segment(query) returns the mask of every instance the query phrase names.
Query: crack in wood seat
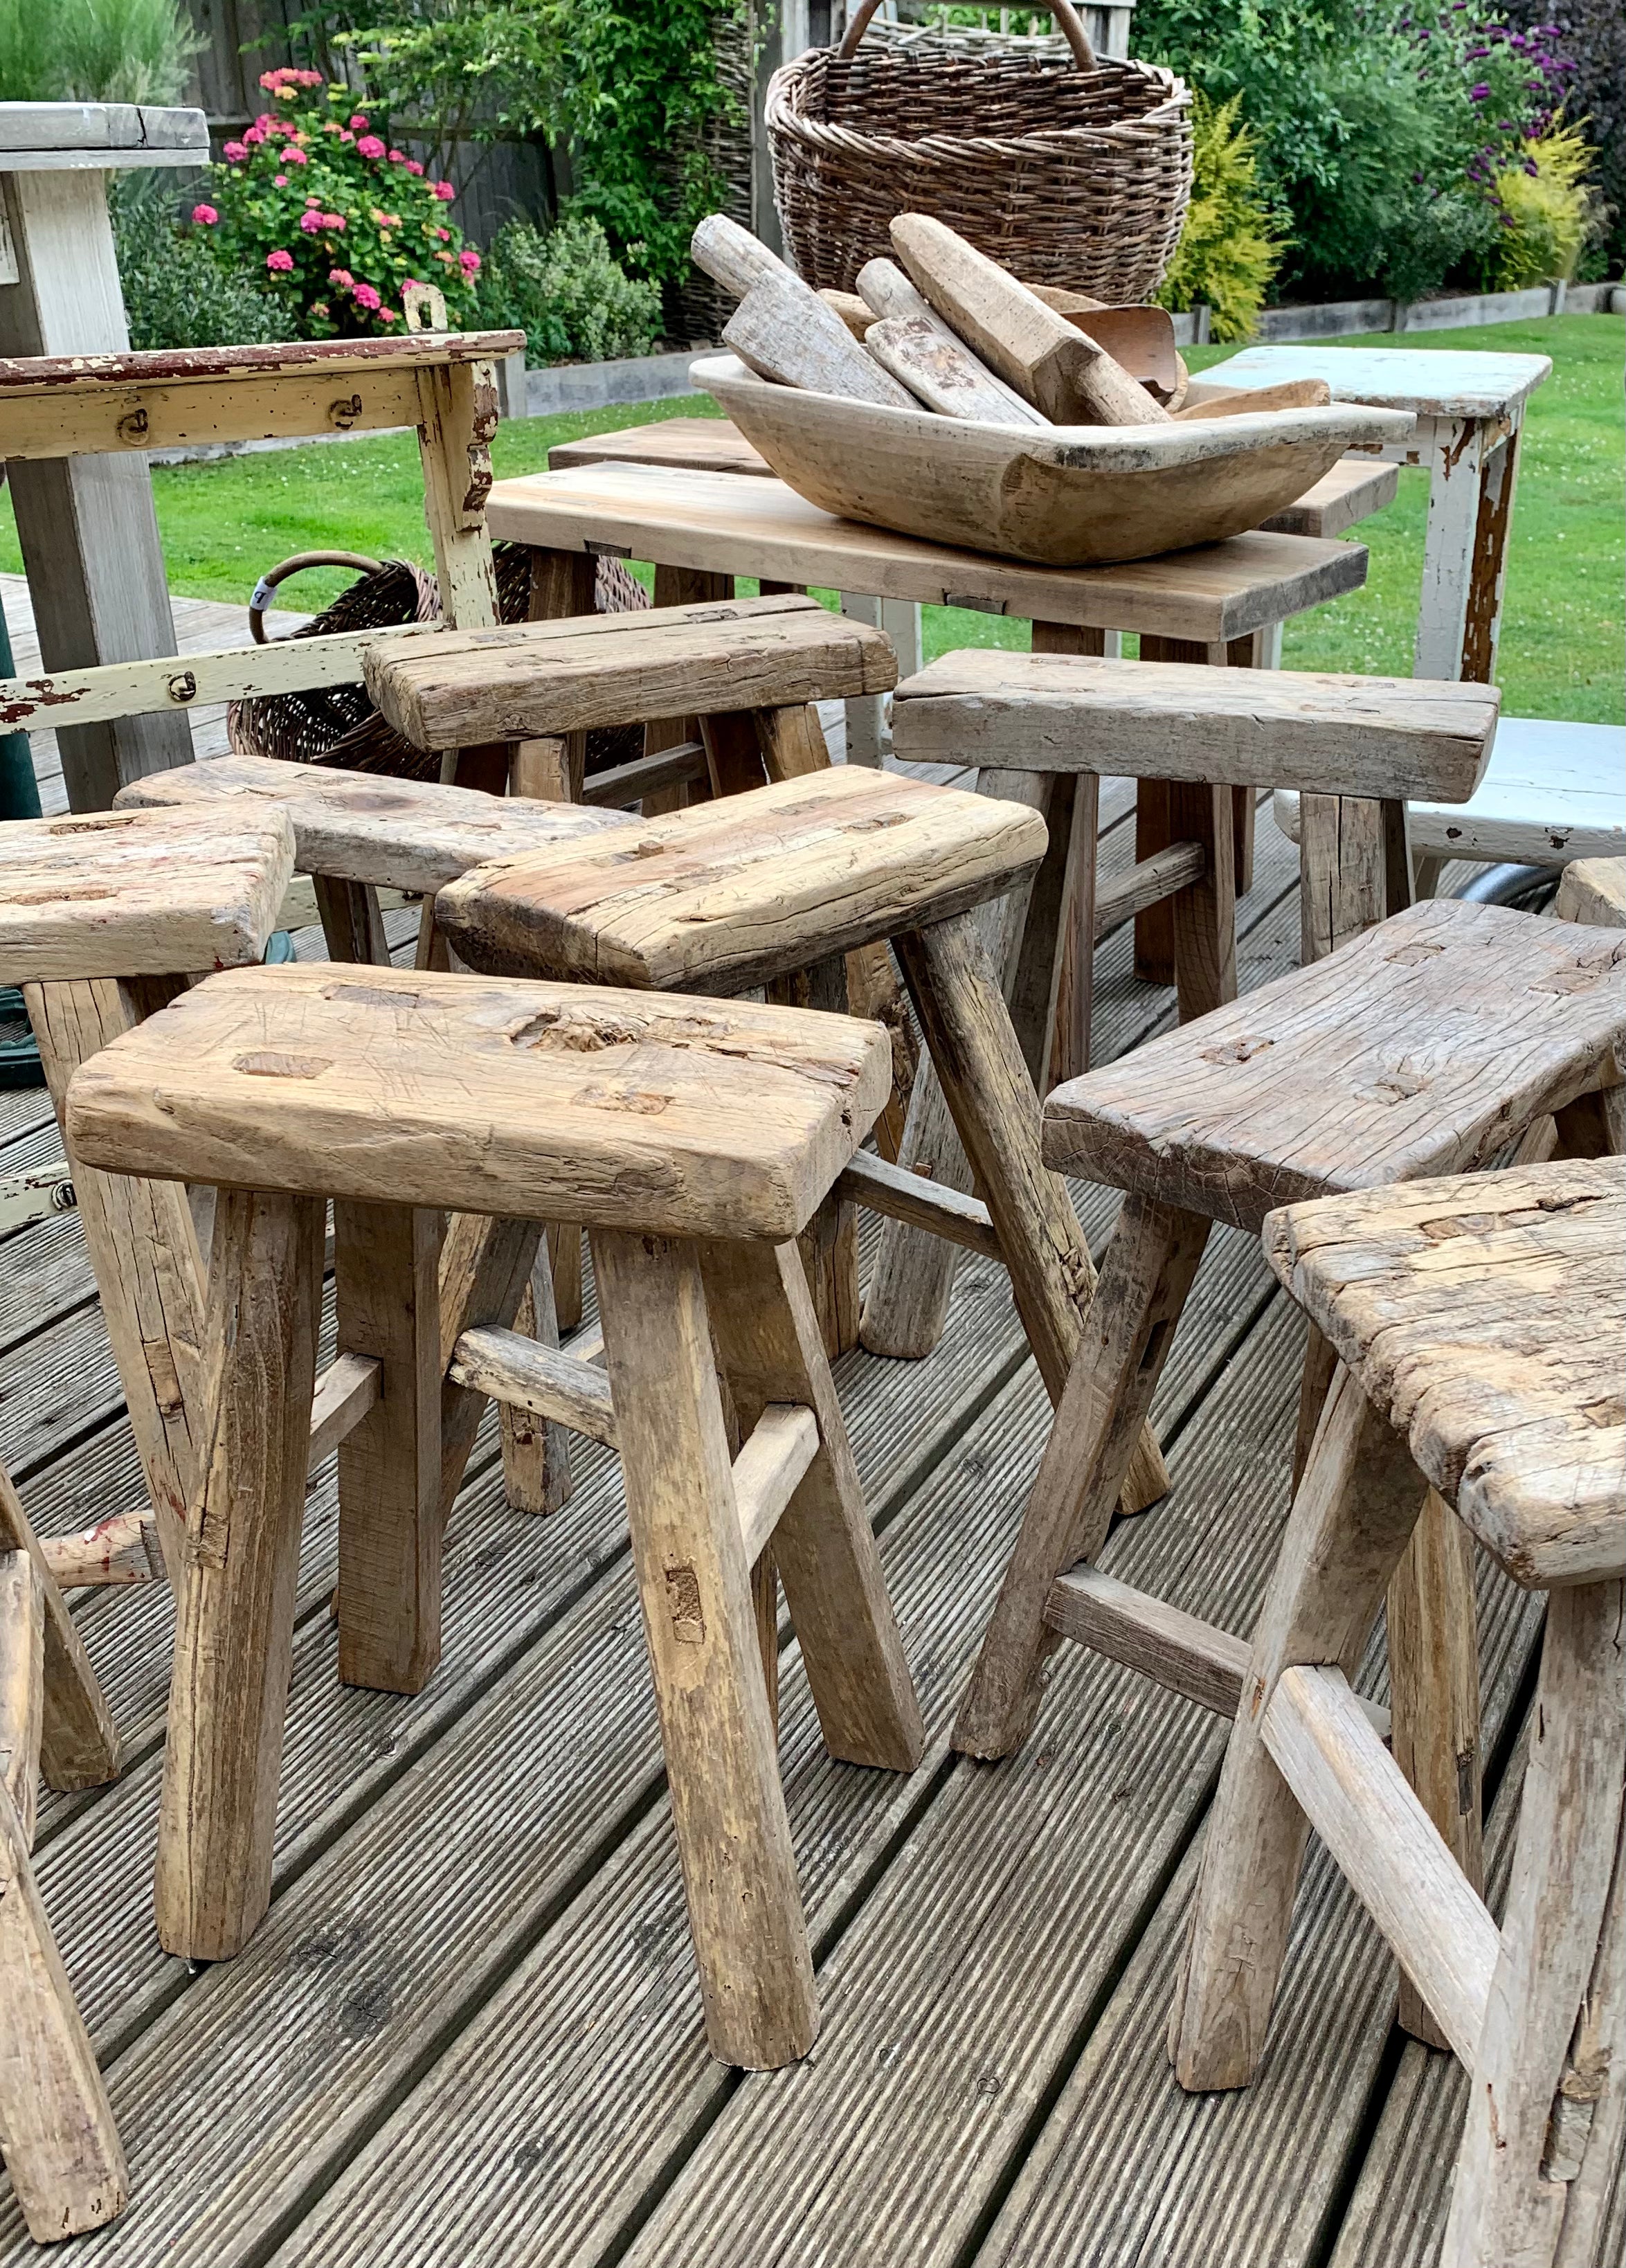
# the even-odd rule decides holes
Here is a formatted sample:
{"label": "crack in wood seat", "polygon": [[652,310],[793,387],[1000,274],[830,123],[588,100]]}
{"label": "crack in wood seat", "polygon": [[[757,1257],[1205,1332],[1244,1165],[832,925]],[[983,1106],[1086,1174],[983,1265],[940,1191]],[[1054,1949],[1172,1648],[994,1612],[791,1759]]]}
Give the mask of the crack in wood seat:
{"label": "crack in wood seat", "polygon": [[1254,1231],[1282,1203],[1483,1163],[1532,1119],[1626,1077],[1626,935],[1541,922],[1505,909],[1446,900],[1420,903],[1310,967],[1281,977],[1196,1024],[1151,1041],[1122,1061],[1054,1091],[1045,1104],[1044,1152],[1053,1167]]}
{"label": "crack in wood seat", "polygon": [[[1043,1664],[1063,1635],[1096,1647],[1215,1707],[1215,1692],[1234,1690],[1234,1640],[1223,1633],[1171,1633],[1163,1602],[1102,1597],[1095,1572],[1134,1440],[1172,1346],[1198,1262],[1215,1219],[1254,1232],[1282,1204],[1484,1167],[1554,1114],[1561,1148],[1592,1156],[1617,1146],[1612,1103],[1626,1078],[1626,936],[1452,900],[1416,905],[1327,957],[1053,1093],[1044,1108],[1044,1154],[1049,1163],[1127,1191],[1090,1314],[1087,1344],[1073,1366],[953,1737],[962,1752],[990,1757],[1009,1754],[1026,1739],[1041,1696]],[[1420,1778],[1448,1779],[1454,1817],[1465,1779],[1477,1789],[1477,1688],[1454,1754],[1416,1719],[1410,1629],[1391,1616],[1397,1752],[1416,1737]],[[1472,1571],[1460,1566],[1432,1598],[1431,1610],[1463,1626],[1424,1640],[1446,1660],[1472,1666]],[[1332,1361],[1307,1363],[1299,1431],[1306,1447],[1328,1393]]]}
{"label": "crack in wood seat", "polygon": [[0,831],[0,983],[18,985],[201,973],[261,960],[293,866],[293,835],[286,819],[275,810],[212,815],[101,813],[9,821]]}
{"label": "crack in wood seat", "polygon": [[115,1170],[234,1187],[321,1192],[363,1201],[639,1229],[666,1235],[788,1238],[796,1234],[867,1132],[890,1087],[889,1045],[880,1028],[862,1020],[757,1005],[421,972],[295,964],[202,983],[84,1066],[70,1093],[69,1125],[77,1154]]}
{"label": "crack in wood seat", "polygon": [[846,765],[642,823],[633,835],[551,847],[470,873],[443,893],[440,917],[460,955],[475,968],[569,976],[593,982],[735,992],[881,937],[945,918],[1006,890],[1034,869],[1048,846],[1043,823],[1029,810],[891,774]]}
{"label": "crack in wood seat", "polygon": [[[1308,1830],[1312,1825],[1394,1949],[1471,2079],[1440,2268],[1578,2268],[1596,2259],[1626,2128],[1626,1855],[1621,1831],[1626,1765],[1626,1453],[1618,1351],[1626,1335],[1626,1163],[1608,1157],[1419,1182],[1290,1206],[1268,1217],[1263,1242],[1274,1270],[1339,1352],[1341,1363],[1243,1674],[1243,1693],[1207,1833],[1169,2040],[1177,2077],[1188,2089],[1246,2085],[1262,2057]],[[1521,1585],[1550,1589],[1511,1880],[1501,1927],[1361,1712],[1349,1687],[1389,1580],[1413,1535],[1429,1483]]]}
{"label": "crack in wood seat", "polygon": [[464,787],[232,754],[146,776],[121,790],[114,808],[143,807],[192,813],[212,822],[216,835],[260,809],[285,812],[293,831],[295,868],[302,873],[432,895],[472,866],[631,823],[624,814],[525,798],[497,799]]}
{"label": "crack in wood seat", "polygon": [[[878,1024],[800,1009],[469,976],[299,965],[211,977],[82,1067],[68,1100],[75,1144],[117,1170],[213,1182],[218,1194],[203,1349],[211,1426],[207,1469],[189,1513],[160,1818],[157,1913],[161,1942],[195,1959],[239,1951],[268,1906],[315,1363],[324,1209],[334,1199],[338,1346],[378,1367],[376,1403],[341,1447],[340,1668],[349,1682],[418,1690],[437,1660],[446,1411],[488,1391],[618,1447],[710,2045],[731,2063],[772,2067],[805,2053],[818,2029],[818,1999],[777,1764],[774,1719],[781,1577],[829,1753],[865,1766],[911,1771],[925,1738],[796,1241],[889,1095],[890,1041]],[[582,1221],[591,1234],[607,1376],[466,1311],[441,1321],[439,1250],[443,1212]]]}
{"label": "crack in wood seat", "polygon": [[685,713],[720,713],[794,705],[888,691],[897,681],[896,662],[890,644],[879,631],[830,612],[803,594],[783,594],[615,615],[575,616],[480,630],[452,632],[405,649],[369,652],[363,660],[365,686],[382,715],[414,745],[435,750],[470,740],[547,737]]}

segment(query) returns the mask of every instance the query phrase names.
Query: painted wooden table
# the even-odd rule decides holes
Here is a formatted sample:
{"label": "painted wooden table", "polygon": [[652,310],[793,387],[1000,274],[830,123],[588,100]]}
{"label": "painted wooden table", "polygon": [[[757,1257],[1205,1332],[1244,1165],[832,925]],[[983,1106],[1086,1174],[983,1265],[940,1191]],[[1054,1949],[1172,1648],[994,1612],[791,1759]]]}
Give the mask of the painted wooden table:
{"label": "painted wooden table", "polygon": [[[116,104],[0,104],[0,356],[31,357],[128,351],[129,343],[106,193],[108,170],[199,166],[209,163],[208,128],[202,111]],[[9,465],[11,486],[45,666],[63,670],[176,653],[176,641],[144,455],[121,449],[120,453]],[[122,781],[192,759],[189,724],[183,713],[130,716],[62,729],[61,751],[72,808],[106,808]]]}
{"label": "painted wooden table", "polygon": [[1397,348],[1360,349],[1305,344],[1252,347],[1206,373],[1195,391],[1264,387],[1299,378],[1325,378],[1335,400],[1413,410],[1419,422],[1410,439],[1382,453],[1400,462],[1428,469],[1431,480],[1421,604],[1413,674],[1426,678],[1492,682],[1522,422],[1528,396],[1551,374],[1547,356]]}

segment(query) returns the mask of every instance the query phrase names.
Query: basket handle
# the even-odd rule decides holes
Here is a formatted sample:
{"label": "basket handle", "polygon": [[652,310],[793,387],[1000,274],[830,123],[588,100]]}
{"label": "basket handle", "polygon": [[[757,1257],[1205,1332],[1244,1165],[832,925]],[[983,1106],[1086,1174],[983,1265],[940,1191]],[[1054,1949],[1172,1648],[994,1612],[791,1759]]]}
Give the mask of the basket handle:
{"label": "basket handle", "polygon": [[359,555],[336,551],[309,551],[290,556],[267,572],[255,585],[249,600],[249,630],[254,644],[269,643],[263,617],[280,583],[295,573],[314,566],[339,566],[353,568],[364,574],[379,572],[382,563]]}
{"label": "basket handle", "polygon": [[[1098,59],[1080,17],[1071,0],[1044,0],[1071,48],[1079,70],[1093,71],[1098,68]],[[861,0],[836,51],[838,59],[850,60],[855,54],[867,27],[881,4],[881,0]]]}

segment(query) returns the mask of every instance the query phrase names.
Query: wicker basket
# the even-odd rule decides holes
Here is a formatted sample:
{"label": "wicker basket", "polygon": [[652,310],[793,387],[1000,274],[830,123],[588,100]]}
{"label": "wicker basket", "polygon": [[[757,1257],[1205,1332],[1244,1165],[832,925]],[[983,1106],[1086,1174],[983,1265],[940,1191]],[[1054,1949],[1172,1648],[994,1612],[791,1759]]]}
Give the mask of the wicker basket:
{"label": "wicker basket", "polygon": [[[415,747],[382,718],[360,683],[232,702],[227,711],[227,740],[234,752],[427,781],[439,778],[440,755]],[[438,619],[440,600],[434,576],[406,561],[377,562],[345,553],[305,553],[282,563],[258,583],[250,602],[250,631],[257,643],[266,643],[263,617],[274,590],[291,574],[319,565],[349,565],[362,572],[329,607],[290,634],[295,637],[315,637]],[[510,624],[526,620],[530,586],[530,548],[518,543],[497,543],[493,548],[500,620]],[[619,614],[650,607],[649,594],[620,561],[603,557],[596,563],[595,611]],[[643,752],[641,724],[592,730],[587,736],[586,770],[591,773],[631,760]]]}
{"label": "wicker basket", "polygon": [[1170,70],[1149,64],[1097,58],[1070,0],[1049,0],[1064,38],[1022,40],[997,35],[882,29],[863,48],[857,45],[879,0],[864,0],[839,48],[812,50],[773,76],[765,103],[778,209],[789,255],[813,286],[851,291],[859,267],[891,251],[887,225],[900,211],[918,210],[940,219],[1027,281],[1081,290],[1115,306],[1144,301],[1160,283],[1177,246],[1191,187],[1192,155],[1188,89]]}

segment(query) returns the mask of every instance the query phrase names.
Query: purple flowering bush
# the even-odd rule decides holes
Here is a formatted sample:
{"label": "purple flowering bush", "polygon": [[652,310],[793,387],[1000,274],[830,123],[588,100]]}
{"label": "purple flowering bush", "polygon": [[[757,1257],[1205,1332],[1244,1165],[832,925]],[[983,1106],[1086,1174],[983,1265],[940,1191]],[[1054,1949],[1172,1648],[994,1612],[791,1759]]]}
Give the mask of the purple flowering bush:
{"label": "purple flowering bush", "polygon": [[469,325],[481,261],[450,219],[452,185],[429,178],[423,165],[394,146],[350,87],[327,84],[320,71],[283,68],[261,76],[269,106],[239,139],[224,144],[221,162],[211,168],[208,198],[191,210],[193,227],[207,232],[224,265],[257,276],[289,308],[301,336],[391,335],[404,327],[401,288],[408,282],[436,284],[444,293],[452,326]]}

